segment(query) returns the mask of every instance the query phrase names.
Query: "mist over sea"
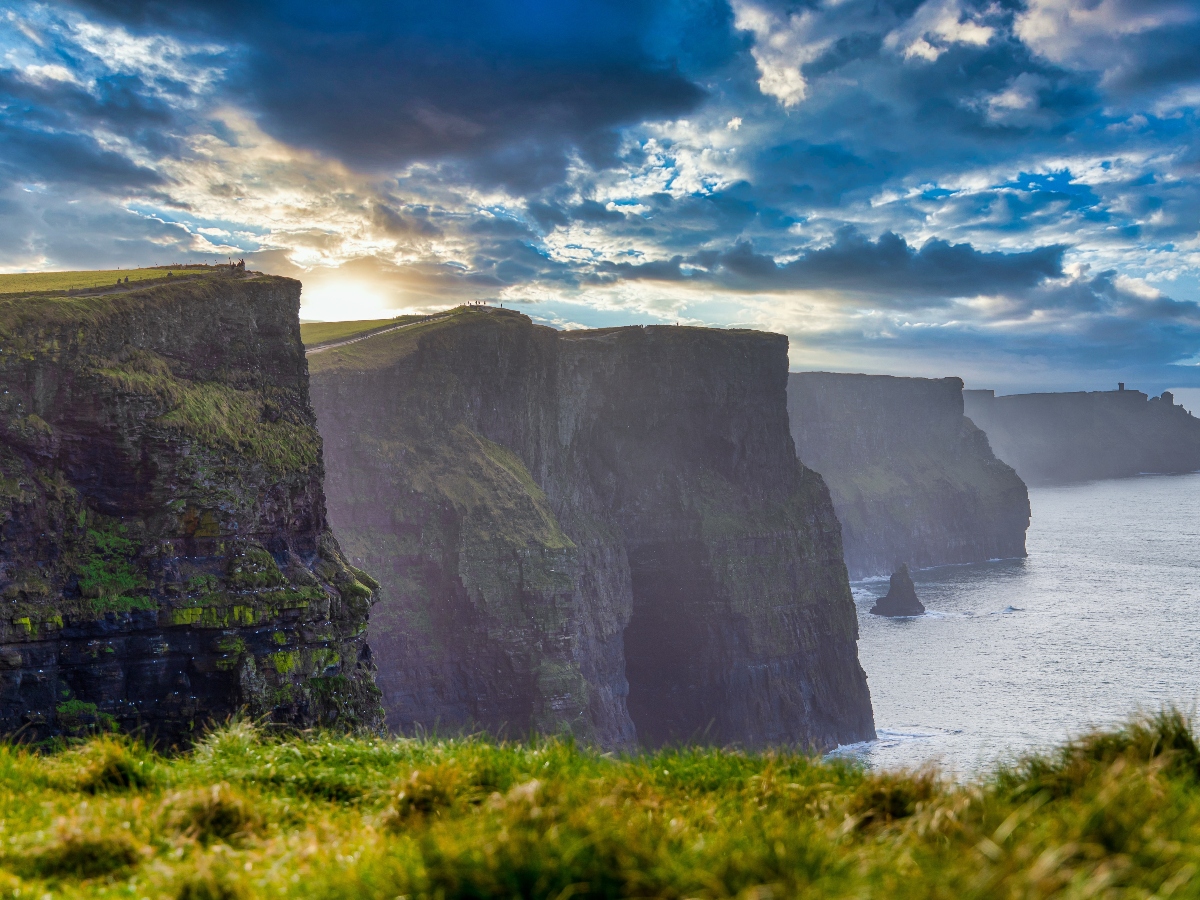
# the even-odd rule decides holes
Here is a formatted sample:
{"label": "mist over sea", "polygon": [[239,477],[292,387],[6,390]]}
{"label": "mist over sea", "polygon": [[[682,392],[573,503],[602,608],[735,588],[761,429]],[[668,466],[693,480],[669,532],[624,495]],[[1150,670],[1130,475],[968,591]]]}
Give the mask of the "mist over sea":
{"label": "mist over sea", "polygon": [[854,583],[853,588],[860,621],[860,659],[868,676],[880,741],[841,750],[876,767],[910,767],[933,761],[964,776],[994,761],[1055,744],[1090,727],[1118,722],[1137,709],[1153,710],[1170,703],[1192,711],[1200,694],[1200,479],[1199,475],[1151,476],[1030,490],[1032,512],[1027,559],[933,569],[914,573],[918,595],[929,612],[919,618],[890,620],[868,614],[876,598],[887,592],[887,580]]}

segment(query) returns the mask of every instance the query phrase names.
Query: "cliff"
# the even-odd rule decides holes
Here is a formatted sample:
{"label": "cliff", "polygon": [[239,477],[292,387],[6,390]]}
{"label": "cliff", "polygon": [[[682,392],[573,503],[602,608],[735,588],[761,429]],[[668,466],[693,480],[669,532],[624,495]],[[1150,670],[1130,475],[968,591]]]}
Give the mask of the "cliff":
{"label": "cliff", "polygon": [[996,397],[992,391],[966,391],[967,413],[986,432],[997,454],[1031,484],[1051,484],[1153,473],[1182,473],[1200,470],[1200,421],[1178,405],[1168,391],[1155,398],[1123,388],[1116,391],[1026,394]]}
{"label": "cliff", "polygon": [[827,373],[797,373],[789,377],[788,400],[792,434],[800,459],[825,477],[841,524],[846,562],[852,578],[891,574],[900,564],[923,567],[1023,556],[1030,511],[1026,487],[1012,468],[995,458],[984,433],[964,415],[962,381],[956,378],[930,379]]}
{"label": "cliff", "polygon": [[298,326],[299,282],[223,270],[103,292],[40,293],[0,296],[0,672],[0,730],[41,738],[100,726],[143,727],[165,744],[185,741],[201,725],[239,710],[293,724],[376,723],[381,716],[365,636],[372,580],[346,565],[325,519],[321,446],[308,396],[306,366]]}
{"label": "cliff", "polygon": [[783,743],[827,747],[873,736],[869,696],[856,651],[857,623],[841,556],[838,526],[821,479],[796,461],[786,419],[786,338],[762,333],[667,327],[556,332],[511,311],[470,308],[310,355],[313,399],[325,444],[331,521],[353,559],[379,575],[382,586],[370,628],[389,724],[396,730],[477,728],[516,735],[566,730],[611,748],[689,740],[752,745]]}

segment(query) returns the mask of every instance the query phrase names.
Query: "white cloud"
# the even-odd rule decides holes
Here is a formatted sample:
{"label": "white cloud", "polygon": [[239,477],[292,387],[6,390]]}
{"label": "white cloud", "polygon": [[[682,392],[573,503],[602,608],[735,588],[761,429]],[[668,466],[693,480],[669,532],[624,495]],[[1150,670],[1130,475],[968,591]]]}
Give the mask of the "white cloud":
{"label": "white cloud", "polygon": [[[74,16],[69,22],[68,28],[71,41],[101,62],[109,71],[137,75],[159,93],[178,94],[177,84],[185,84],[196,94],[204,93],[224,75],[224,69],[213,61],[227,51],[219,44],[187,44],[165,35],[134,35],[122,28],[106,26]],[[170,87],[159,87],[160,82],[166,83]]]}
{"label": "white cloud", "polygon": [[51,82],[59,82],[77,84],[82,84],[74,73],[61,64],[31,64],[19,68],[18,71],[22,79],[33,84],[44,85]]}
{"label": "white cloud", "polygon": [[976,18],[965,13],[959,0],[929,0],[902,26],[889,33],[885,39],[885,46],[909,59],[934,61],[953,44],[986,45],[996,33],[992,26],[980,23]]}
{"label": "white cloud", "polygon": [[1196,21],[1200,16],[1200,7],[1192,0],[1054,0],[1028,0],[1025,11],[1016,17],[1014,31],[1032,50],[1053,62],[1081,69],[1106,71],[1124,60],[1118,38]]}
{"label": "white cloud", "polygon": [[773,97],[785,107],[795,107],[807,97],[808,85],[801,71],[803,65],[816,59],[834,40],[833,36],[817,34],[822,23],[819,14],[811,10],[791,14],[785,17],[747,0],[734,0],[735,28],[753,33],[756,42],[751,50],[760,74],[758,84],[762,94]]}
{"label": "white cloud", "polygon": [[1041,108],[1040,93],[1051,85],[1049,79],[1033,73],[1024,72],[1009,81],[1002,91],[983,98],[976,104],[984,113],[989,122],[998,125],[1013,127],[1026,127],[1049,123],[1052,117]]}

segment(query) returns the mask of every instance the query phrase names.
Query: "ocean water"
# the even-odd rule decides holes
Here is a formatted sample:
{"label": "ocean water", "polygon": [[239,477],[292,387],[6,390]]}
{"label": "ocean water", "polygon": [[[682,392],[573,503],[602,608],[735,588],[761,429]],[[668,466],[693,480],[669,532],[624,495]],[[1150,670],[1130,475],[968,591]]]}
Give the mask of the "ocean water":
{"label": "ocean water", "polygon": [[876,768],[915,767],[932,761],[961,777],[1024,752],[1047,748],[1093,727],[1118,723],[1137,710],[1154,710],[1171,703],[1192,712],[1200,695],[1200,474],[1177,476],[1150,476],[1030,490],[1032,520],[1027,539],[1028,559],[938,568],[913,573],[918,595],[928,610],[923,617],[891,620],[870,615],[868,609],[888,590],[886,579],[852,584],[860,621],[859,657],[868,676],[880,740],[838,750]]}

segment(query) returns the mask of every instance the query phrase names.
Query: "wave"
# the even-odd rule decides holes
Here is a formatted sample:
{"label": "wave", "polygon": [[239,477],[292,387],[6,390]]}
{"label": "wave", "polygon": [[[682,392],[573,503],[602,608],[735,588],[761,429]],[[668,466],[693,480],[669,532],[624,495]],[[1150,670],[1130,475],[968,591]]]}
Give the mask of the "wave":
{"label": "wave", "polygon": [[898,726],[894,728],[877,728],[877,739],[870,741],[863,741],[839,746],[825,755],[825,759],[864,759],[874,750],[889,748],[908,743],[929,740],[963,734],[963,729],[938,728],[931,726]]}

